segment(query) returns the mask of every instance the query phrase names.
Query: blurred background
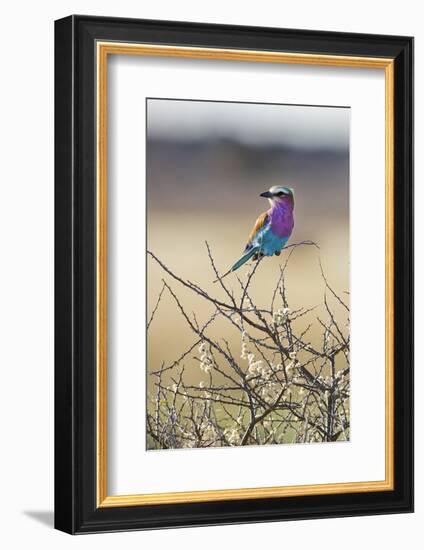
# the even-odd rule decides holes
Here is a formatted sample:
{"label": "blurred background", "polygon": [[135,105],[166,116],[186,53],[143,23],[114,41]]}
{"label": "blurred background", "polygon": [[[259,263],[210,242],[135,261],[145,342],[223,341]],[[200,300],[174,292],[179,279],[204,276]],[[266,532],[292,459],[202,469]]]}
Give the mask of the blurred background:
{"label": "blurred background", "polygon": [[[302,106],[149,99],[147,105],[147,247],[177,274],[200,285],[215,296],[225,297],[219,285],[213,284],[214,276],[206,253],[205,240],[209,243],[218,269],[224,273],[242,253],[249,233],[258,215],[269,208],[268,200],[258,197],[260,193],[277,184],[293,187],[295,194],[295,226],[289,244],[307,240],[316,241],[321,250],[305,246],[294,251],[287,272],[288,297],[292,309],[322,305],[324,287],[319,268],[319,256],[330,283],[340,294],[349,290],[349,131],[350,109],[345,107]],[[163,362],[170,363],[195,340],[169,296],[164,296],[151,327],[148,340],[148,371],[157,370]],[[250,290],[255,301],[269,305],[272,291],[287,252],[278,257],[267,258],[261,264]],[[156,302],[164,272],[148,259],[148,319]],[[200,324],[211,312],[204,302],[172,283],[188,312],[195,312]],[[194,382],[201,378],[198,366],[188,358],[185,365]],[[235,356],[240,345],[238,334],[222,334],[235,348]],[[238,284],[233,274],[226,279],[229,286],[237,290]],[[242,277],[249,268],[243,266],[238,273]],[[318,330],[310,338],[322,338]],[[220,324],[210,330],[219,334]]]}

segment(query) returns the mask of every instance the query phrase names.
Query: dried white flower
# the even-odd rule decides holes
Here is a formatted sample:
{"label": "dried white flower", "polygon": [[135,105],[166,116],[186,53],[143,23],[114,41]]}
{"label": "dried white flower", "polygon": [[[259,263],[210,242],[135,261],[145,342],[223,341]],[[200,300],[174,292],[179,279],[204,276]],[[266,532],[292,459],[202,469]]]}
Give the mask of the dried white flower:
{"label": "dried white flower", "polygon": [[229,443],[232,445],[239,443],[240,439],[240,435],[235,427],[231,429],[227,429],[223,432],[227,437]]}
{"label": "dried white flower", "polygon": [[286,365],[286,372],[289,373],[294,369],[294,364],[295,363],[291,362],[290,363]]}
{"label": "dried white flower", "polygon": [[200,354],[201,354],[200,359],[200,368],[203,372],[208,373],[211,369],[213,365],[213,359],[209,349],[207,347],[205,342],[203,342],[199,345],[198,349]]}
{"label": "dried white flower", "polygon": [[273,322],[275,325],[279,325],[280,324],[282,319],[281,320],[281,315],[277,312],[276,311],[273,315]]}
{"label": "dried white flower", "polygon": [[247,359],[248,355],[248,351],[247,344],[244,342],[242,342],[242,346],[241,353],[240,357],[243,359]]}
{"label": "dried white flower", "polygon": [[203,362],[200,364],[200,368],[203,372],[208,373],[211,369],[212,367],[210,363],[207,363]]}

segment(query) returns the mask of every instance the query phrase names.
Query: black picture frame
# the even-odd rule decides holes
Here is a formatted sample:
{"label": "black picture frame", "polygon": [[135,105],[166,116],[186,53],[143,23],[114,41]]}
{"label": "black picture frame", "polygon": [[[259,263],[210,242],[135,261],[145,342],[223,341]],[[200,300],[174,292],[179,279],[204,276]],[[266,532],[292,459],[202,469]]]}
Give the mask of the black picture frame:
{"label": "black picture frame", "polygon": [[[186,23],[72,15],[55,22],[55,528],[73,534],[140,529],[241,523],[409,512],[413,511],[413,39],[409,37]],[[95,45],[98,40],[210,47],[327,54],[339,56],[386,57],[394,60],[394,219],[395,231],[394,254],[394,298],[395,324],[394,351],[394,491],[389,491],[175,504],[98,508],[96,502],[96,164]]]}

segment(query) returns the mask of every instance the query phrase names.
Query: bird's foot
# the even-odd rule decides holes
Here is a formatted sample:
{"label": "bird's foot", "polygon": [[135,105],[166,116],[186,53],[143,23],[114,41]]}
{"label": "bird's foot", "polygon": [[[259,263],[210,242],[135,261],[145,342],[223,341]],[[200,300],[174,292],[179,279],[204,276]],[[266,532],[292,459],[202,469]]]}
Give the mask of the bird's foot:
{"label": "bird's foot", "polygon": [[252,261],[257,261],[265,256],[264,255],[263,253],[258,253],[256,254],[252,257]]}

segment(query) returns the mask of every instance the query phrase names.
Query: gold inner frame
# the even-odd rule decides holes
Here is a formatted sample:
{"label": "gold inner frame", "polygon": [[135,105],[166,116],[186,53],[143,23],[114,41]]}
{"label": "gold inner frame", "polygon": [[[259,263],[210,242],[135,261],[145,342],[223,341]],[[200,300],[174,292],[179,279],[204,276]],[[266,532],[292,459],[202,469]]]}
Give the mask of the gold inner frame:
{"label": "gold inner frame", "polygon": [[[96,45],[97,63],[97,256],[97,424],[97,507],[110,507],[214,501],[365,492],[394,490],[394,374],[393,370],[394,338],[394,151],[393,128],[394,106],[394,59],[380,58],[290,53],[227,49],[188,47],[98,41]],[[109,55],[134,55],[258,62],[381,69],[385,70],[385,187],[385,286],[385,341],[385,480],[375,481],[249,488],[109,496],[107,490],[107,63]]]}

